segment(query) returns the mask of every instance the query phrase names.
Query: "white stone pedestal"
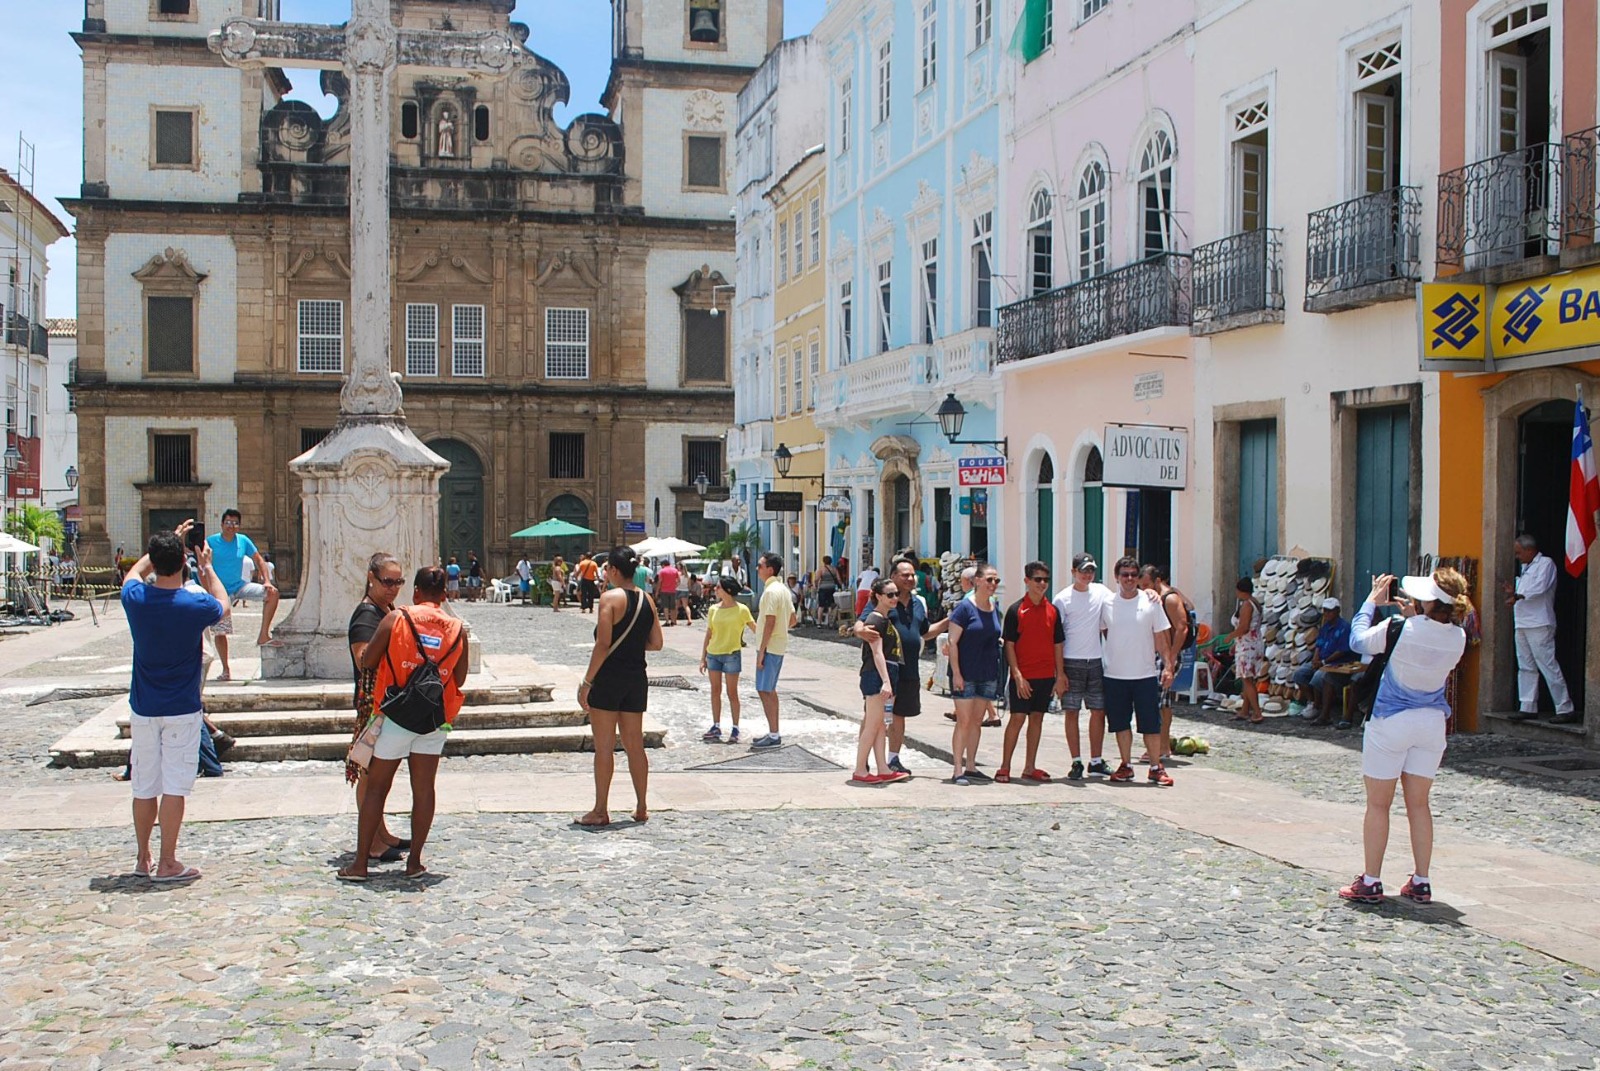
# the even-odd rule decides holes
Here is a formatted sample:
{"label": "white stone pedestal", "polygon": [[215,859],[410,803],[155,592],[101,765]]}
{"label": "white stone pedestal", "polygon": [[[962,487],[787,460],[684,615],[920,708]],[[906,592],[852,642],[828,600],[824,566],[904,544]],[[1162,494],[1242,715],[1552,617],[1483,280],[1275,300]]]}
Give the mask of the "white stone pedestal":
{"label": "white stone pedestal", "polygon": [[[408,429],[402,416],[380,417],[342,416],[338,427],[322,442],[290,463],[290,469],[303,479],[304,558],[297,598],[291,612],[273,632],[285,646],[261,649],[264,679],[349,678],[350,664],[347,629],[350,616],[365,591],[366,564],[373,552],[386,551],[399,559],[408,581],[417,568],[437,561],[440,480],[450,464],[429,449]],[[408,591],[400,601],[410,603]]]}

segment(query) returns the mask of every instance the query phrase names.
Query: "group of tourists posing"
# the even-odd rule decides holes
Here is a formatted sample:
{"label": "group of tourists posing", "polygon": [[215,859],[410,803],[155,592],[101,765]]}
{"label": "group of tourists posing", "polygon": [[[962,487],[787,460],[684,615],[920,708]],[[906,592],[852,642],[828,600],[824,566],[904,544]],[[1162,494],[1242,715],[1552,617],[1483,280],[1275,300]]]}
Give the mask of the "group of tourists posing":
{"label": "group of tourists posing", "polygon": [[[1095,558],[1079,553],[1072,562],[1072,582],[1050,597],[1050,568],[1038,560],[1025,565],[1026,594],[1003,612],[994,597],[1001,580],[995,567],[981,563],[962,574],[965,593],[944,620],[932,624],[916,585],[916,562],[904,557],[873,582],[853,628],[862,645],[860,681],[864,710],[852,780],[866,785],[903,781],[911,775],[901,757],[906,719],[920,715],[921,648],[940,633],[948,633],[949,683],[954,702],[952,784],[1010,780],[1015,744],[1027,729],[1022,779],[1050,781],[1036,761],[1045,715],[1058,698],[1072,759],[1071,780],[1097,774],[1112,782],[1133,781],[1132,737],[1143,736],[1150,783],[1169,787],[1171,688],[1181,654],[1195,639],[1194,608],[1159,568],[1124,556],[1114,567],[1115,590],[1097,582]],[[397,604],[406,579],[400,561],[381,552],[369,558],[363,594],[348,624],[357,723],[345,775],[356,787],[359,809],[356,857],[337,873],[342,881],[366,881],[371,861],[405,861],[405,876],[419,878],[435,808],[434,782],[450,727],[461,708],[470,659],[464,624],[445,609],[449,576],[437,565],[416,570],[410,606]],[[179,830],[197,767],[203,635],[229,617],[230,592],[209,542],[186,548],[191,521],[156,535],[126,578],[121,595],[134,642],[130,736],[137,875],[155,881],[193,881],[201,872],[176,858]],[[1363,903],[1382,900],[1381,868],[1395,787],[1404,789],[1415,867],[1401,894],[1428,903],[1432,826],[1428,796],[1445,748],[1448,678],[1466,647],[1461,620],[1472,611],[1464,578],[1449,568],[1425,576],[1377,576],[1351,627],[1351,650],[1372,657],[1380,677],[1362,749],[1368,802],[1364,870],[1340,895]],[[577,694],[594,736],[595,803],[577,825],[607,826],[615,744],[620,737],[635,792],[634,822],[648,821],[648,767],[642,730],[649,697],[645,653],[663,648],[662,624],[652,599],[638,584],[639,562],[634,550],[617,546],[602,559],[594,645]],[[769,729],[752,747],[779,747],[776,688],[796,610],[776,555],[765,554],[757,566],[762,592],[757,616],[737,600],[737,581],[720,586],[703,644],[702,668],[712,676],[714,725],[705,738],[720,738],[720,698],[728,695],[737,740],[739,674],[746,631],[756,635],[757,683]],[[1010,704],[1001,762],[991,779],[976,766],[981,730],[1004,686]],[[407,761],[413,803],[409,839],[396,836],[384,822],[384,805],[401,761]],[[1090,710],[1088,764],[1081,759],[1079,715]],[[1101,753],[1107,728],[1115,737],[1119,763],[1112,769]],[[150,840],[159,818],[160,857],[152,857]],[[1374,624],[1380,609],[1398,604],[1399,614]]]}

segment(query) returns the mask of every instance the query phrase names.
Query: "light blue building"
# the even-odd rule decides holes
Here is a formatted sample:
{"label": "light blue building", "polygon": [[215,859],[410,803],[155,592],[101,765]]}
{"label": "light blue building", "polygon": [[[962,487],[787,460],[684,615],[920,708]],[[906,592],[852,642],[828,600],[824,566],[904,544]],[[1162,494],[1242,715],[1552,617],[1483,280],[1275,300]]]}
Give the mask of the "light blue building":
{"label": "light blue building", "polygon": [[998,494],[986,496],[958,486],[958,458],[999,455],[999,446],[950,444],[934,416],[949,393],[966,411],[960,440],[997,440],[993,313],[1017,288],[993,269],[1007,263],[1000,217],[1000,151],[998,86],[1003,50],[993,0],[834,0],[814,33],[828,74],[829,369],[820,386],[815,421],[827,433],[827,490],[849,494],[851,511],[838,513],[832,549],[847,554],[853,572],[865,561],[882,565],[898,547],[912,546],[925,557],[947,550],[986,557],[999,542]]}

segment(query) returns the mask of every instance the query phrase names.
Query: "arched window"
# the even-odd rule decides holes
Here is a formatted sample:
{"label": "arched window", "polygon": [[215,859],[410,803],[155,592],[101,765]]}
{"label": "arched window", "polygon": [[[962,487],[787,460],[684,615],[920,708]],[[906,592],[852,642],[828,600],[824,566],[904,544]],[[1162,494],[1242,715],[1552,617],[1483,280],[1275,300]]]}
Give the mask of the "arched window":
{"label": "arched window", "polygon": [[406,102],[402,104],[401,123],[401,131],[402,137],[408,140],[417,138],[419,131],[419,109],[416,102]]}
{"label": "arched window", "polygon": [[1106,166],[1097,160],[1089,163],[1080,174],[1077,192],[1077,230],[1078,278],[1085,279],[1095,277],[1107,271],[1108,221],[1108,194],[1109,182]]}
{"label": "arched window", "polygon": [[484,105],[478,105],[474,110],[474,137],[476,141],[483,142],[488,141],[490,134],[490,112],[488,107]]}
{"label": "arched window", "polygon": [[1029,222],[1025,245],[1028,261],[1029,295],[1035,295],[1048,291],[1054,287],[1052,217],[1053,197],[1049,189],[1041,187],[1035,191],[1030,201]]}
{"label": "arched window", "polygon": [[1138,188],[1140,219],[1140,257],[1148,257],[1175,250],[1172,208],[1175,147],[1171,133],[1163,128],[1156,130],[1145,143],[1139,157]]}
{"label": "arched window", "polygon": [[[582,499],[572,494],[562,494],[551,500],[546,510],[546,517],[566,521],[579,527],[589,527],[589,509]],[[558,553],[569,563],[574,562],[594,541],[594,536],[574,536],[548,539],[544,541],[543,556],[551,559]]]}

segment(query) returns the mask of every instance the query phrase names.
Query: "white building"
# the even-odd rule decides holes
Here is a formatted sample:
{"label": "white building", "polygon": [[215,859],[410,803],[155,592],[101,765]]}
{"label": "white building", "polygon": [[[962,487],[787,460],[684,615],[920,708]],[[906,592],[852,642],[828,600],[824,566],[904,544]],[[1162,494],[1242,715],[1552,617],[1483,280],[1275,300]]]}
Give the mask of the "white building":
{"label": "white building", "polygon": [[[820,104],[827,90],[820,53],[808,36],[780,42],[739,94],[734,169],[738,268],[733,330],[735,425],[729,434],[729,462],[735,478],[731,496],[744,504],[748,518],[760,518],[760,496],[773,488],[774,305],[773,270],[777,222],[767,193],[773,185],[824,139],[826,120]],[[773,546],[775,533],[769,519],[760,523],[763,546]]]}
{"label": "white building", "polygon": [[62,474],[41,466],[40,444],[47,424],[46,390],[48,381],[47,366],[50,344],[44,320],[48,245],[69,235],[69,230],[12,174],[0,170],[0,281],[0,357],[4,363],[5,507],[42,504],[42,487],[56,485]]}
{"label": "white building", "polygon": [[1439,5],[1363,0],[1311,5],[1294,0],[1203,0],[1196,11],[1194,217],[1185,223],[1192,238],[1196,394],[1193,483],[1197,516],[1212,520],[1196,530],[1201,590],[1189,592],[1205,615],[1227,620],[1235,582],[1261,557],[1296,548],[1337,561],[1336,590],[1349,606],[1370,574],[1405,571],[1421,550],[1437,546],[1437,489],[1423,485],[1437,475],[1438,376],[1418,371],[1416,280],[1432,277],[1434,181],[1438,172],[1439,130]]}
{"label": "white building", "polygon": [[49,353],[41,439],[42,499],[44,508],[61,511],[68,522],[76,521],[77,503],[77,420],[71,390],[76,374],[77,346],[77,322],[75,318],[52,318],[45,321]]}

